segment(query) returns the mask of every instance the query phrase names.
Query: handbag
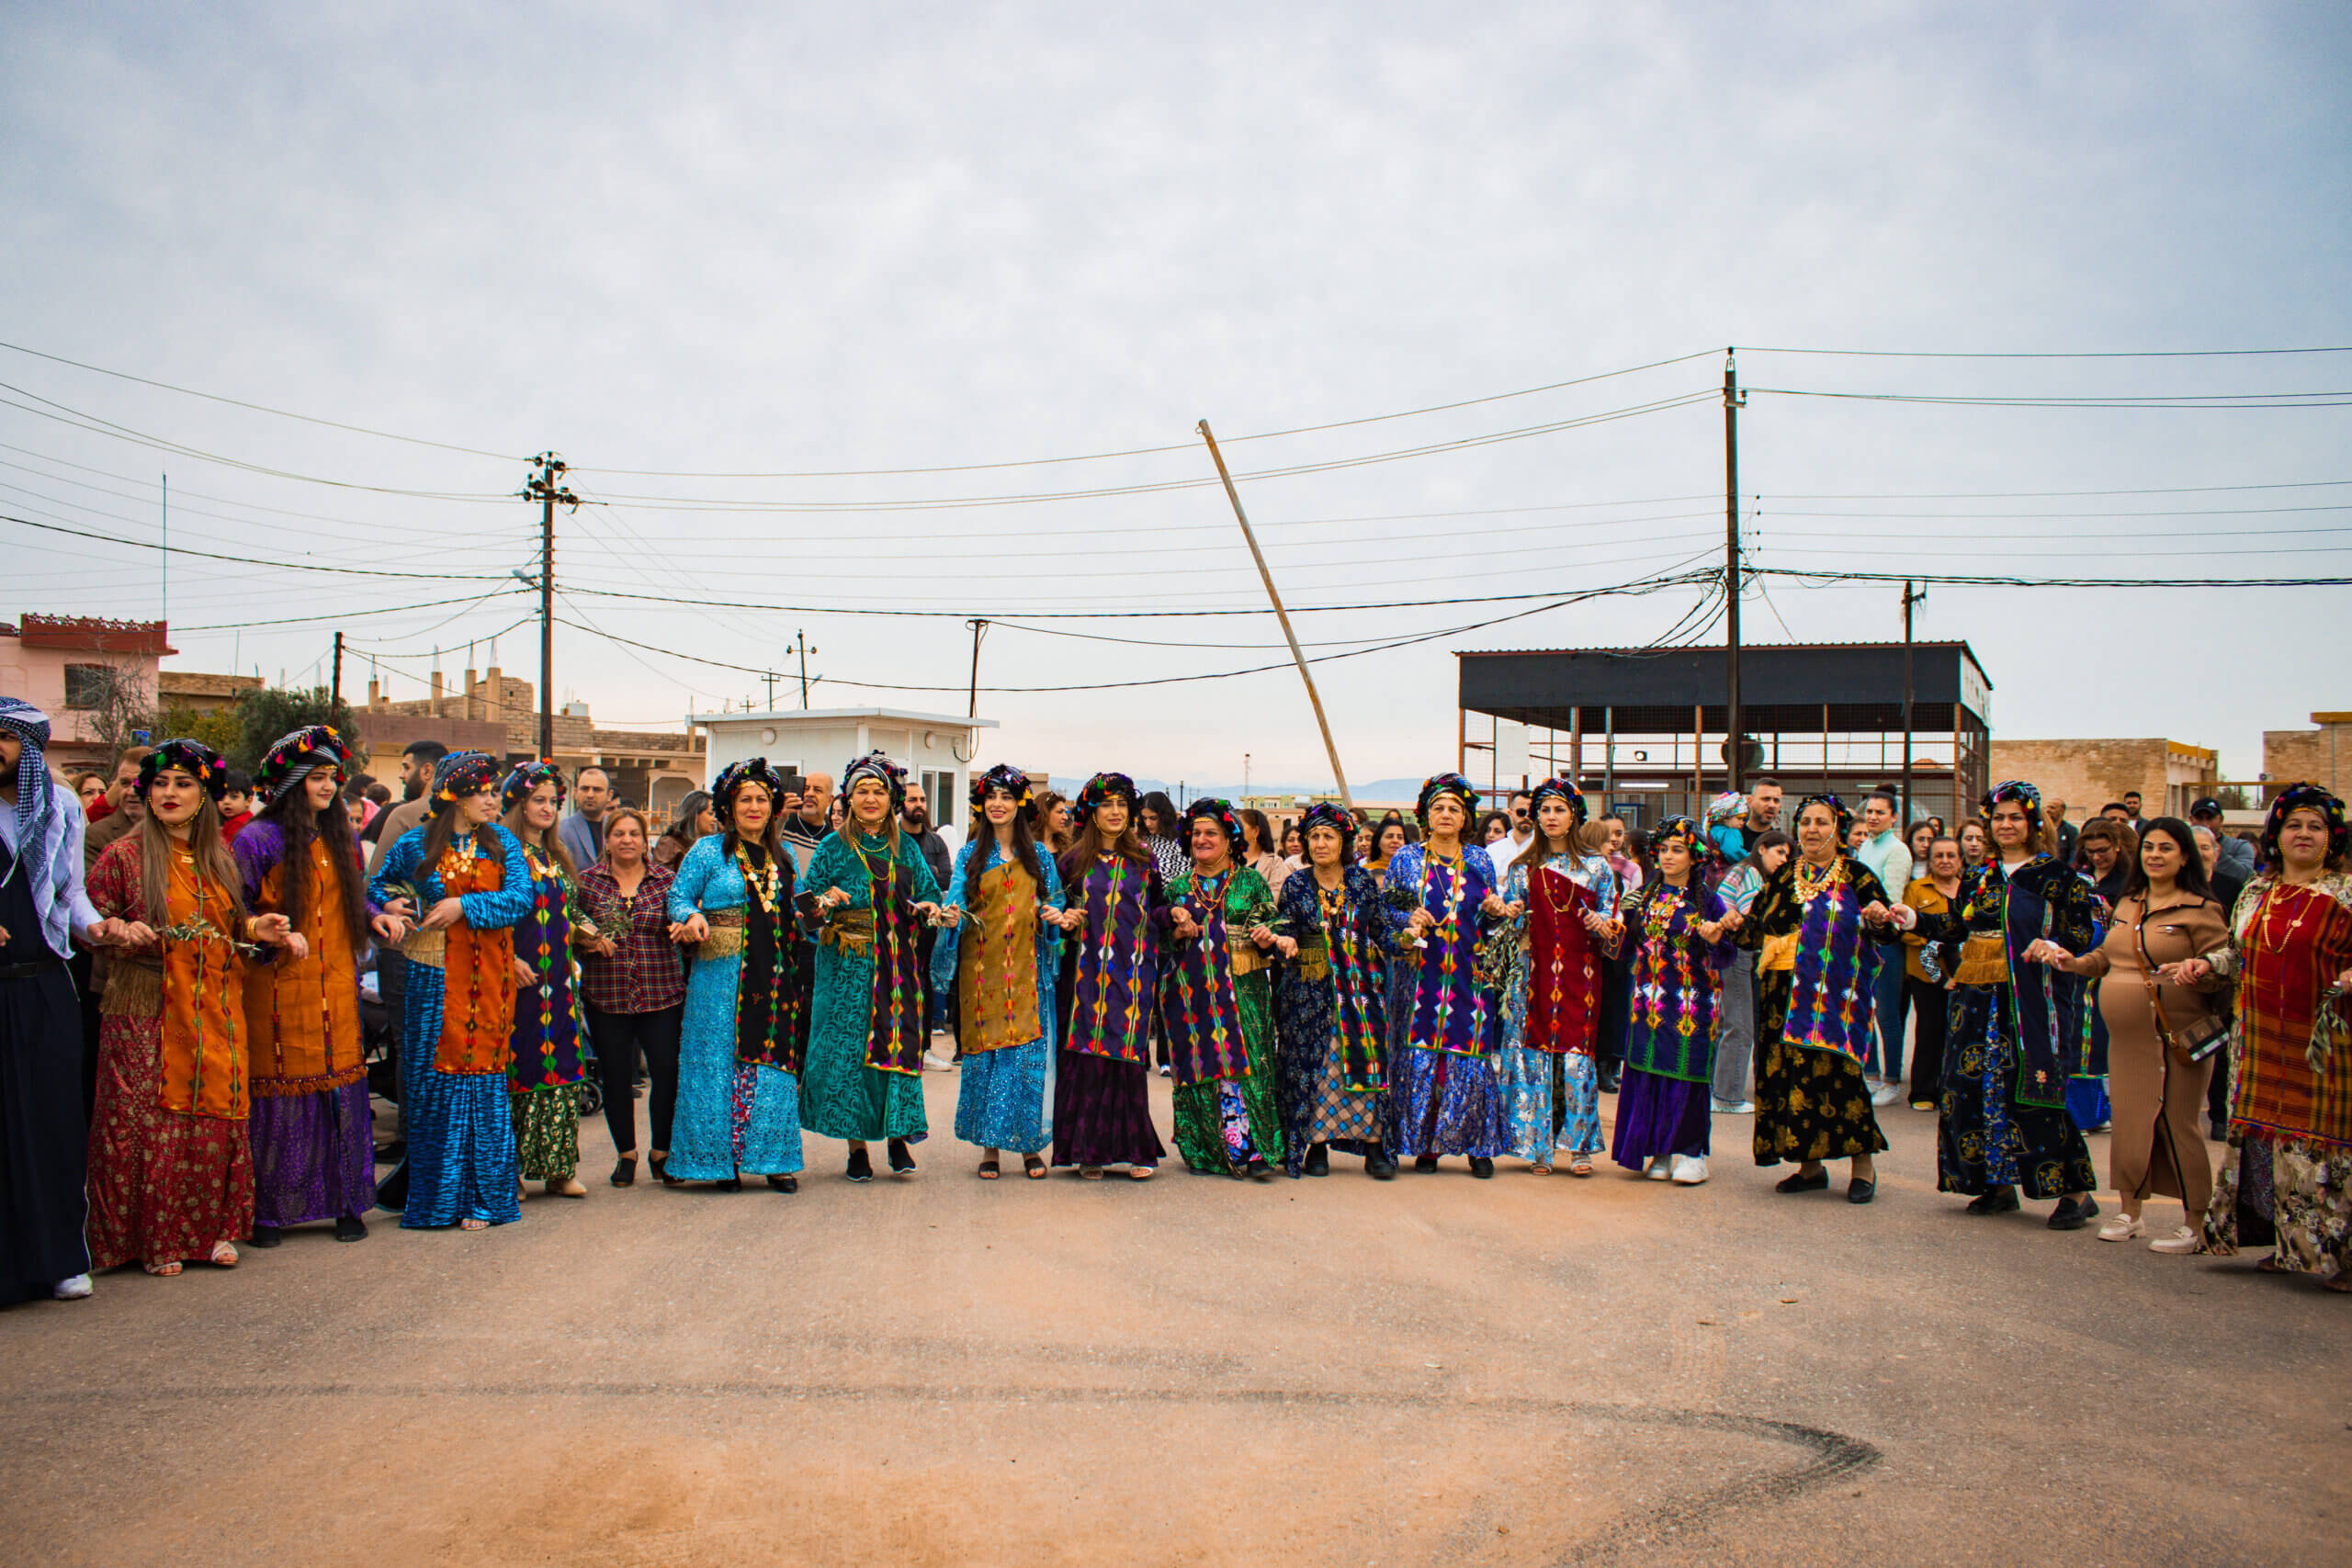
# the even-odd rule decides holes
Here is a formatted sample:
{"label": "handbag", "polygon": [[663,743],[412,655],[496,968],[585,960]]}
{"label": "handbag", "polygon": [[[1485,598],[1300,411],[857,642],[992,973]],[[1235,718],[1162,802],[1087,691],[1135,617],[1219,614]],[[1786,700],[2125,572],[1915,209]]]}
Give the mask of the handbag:
{"label": "handbag", "polygon": [[2227,1038],[2231,1028],[2227,1017],[2209,1010],[2204,1017],[2176,1034],[2168,1025],[2160,1001],[2160,988],[2154,975],[2154,966],[2144,944],[2144,925],[2148,911],[2143,908],[2142,919],[2133,926],[2135,944],[2142,965],[2141,976],[2146,988],[2159,1042],[2165,1047],[2179,1051],[2192,1063],[2202,1061],[2218,1050]]}

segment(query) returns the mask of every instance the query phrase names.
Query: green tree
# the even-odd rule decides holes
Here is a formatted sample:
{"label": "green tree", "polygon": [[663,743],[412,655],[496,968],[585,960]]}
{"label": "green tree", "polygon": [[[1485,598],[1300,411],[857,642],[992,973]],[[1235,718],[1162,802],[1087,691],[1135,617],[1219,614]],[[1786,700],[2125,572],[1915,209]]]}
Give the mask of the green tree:
{"label": "green tree", "polygon": [[152,734],[155,740],[182,738],[196,739],[228,758],[236,759],[243,741],[243,728],[236,706],[226,705],[203,713],[176,703],[165,708],[153,719]]}
{"label": "green tree", "polygon": [[249,772],[255,768],[268,747],[286,734],[311,724],[330,724],[356,746],[356,724],[350,705],[334,697],[326,686],[306,689],[255,689],[243,692],[234,708],[240,737],[227,753],[234,766]]}

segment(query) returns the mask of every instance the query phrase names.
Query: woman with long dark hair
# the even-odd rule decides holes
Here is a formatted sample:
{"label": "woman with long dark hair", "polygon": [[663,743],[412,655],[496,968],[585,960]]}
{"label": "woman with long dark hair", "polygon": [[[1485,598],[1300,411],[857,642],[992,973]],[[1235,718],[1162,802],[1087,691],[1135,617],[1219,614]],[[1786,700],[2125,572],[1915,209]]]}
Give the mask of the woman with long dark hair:
{"label": "woman with long dark hair", "polygon": [[1568,1149],[1570,1174],[1589,1178],[1601,1145],[1596,1049],[1601,1010],[1603,969],[1620,897],[1618,882],[1604,858],[1583,850],[1580,839],[1589,807],[1572,780],[1553,777],[1532,791],[1532,838],[1505,872],[1502,896],[1512,928],[1503,940],[1509,961],[1502,988],[1503,1014],[1498,1062],[1510,1147],[1540,1175],[1550,1174],[1557,1148]]}
{"label": "woman with long dark hair", "polygon": [[680,803],[668,827],[655,842],[648,857],[653,865],[674,871],[695,842],[719,829],[711,795],[702,790],[690,791]]}
{"label": "woman with long dark hair", "polygon": [[530,874],[531,908],[514,930],[514,980],[517,991],[508,1080],[521,1178],[539,1181],[548,1196],[585,1197],[587,1189],[577,1179],[580,1086],[586,1074],[571,942],[582,930],[575,870],[555,830],[566,792],[560,770],[548,761],[519,764],[502,785],[503,825],[520,840]]}
{"label": "woman with long dark hair", "polygon": [[1476,787],[1460,773],[1440,773],[1424,782],[1416,807],[1426,840],[1397,849],[1385,873],[1384,904],[1393,931],[1386,1020],[1389,1034],[1386,1143],[1398,1156],[1412,1155],[1417,1172],[1435,1171],[1441,1155],[1466,1155],[1474,1178],[1491,1178],[1493,1157],[1510,1147],[1494,1048],[1500,1031],[1478,972],[1477,953],[1486,927],[1507,914],[1497,873],[1485,846],[1464,842],[1479,799]]}
{"label": "woman with long dark hair", "polygon": [[743,1173],[763,1176],[772,1190],[795,1192],[803,1165],[801,1082],[809,1035],[811,958],[797,920],[795,860],[781,840],[777,807],[783,781],[762,757],[729,764],[714,783],[711,807],[722,829],[697,840],[680,864],[667,898],[672,937],[697,951],[686,985],[674,1113],[661,1177],[668,1188],[695,1179],[737,1191]]}
{"label": "woman with long dark hair", "polygon": [[1679,815],[1663,821],[1648,837],[1658,874],[1624,896],[1611,939],[1629,952],[1632,985],[1625,1063],[1616,1110],[1611,1156],[1620,1166],[1682,1185],[1703,1183],[1711,1145],[1712,1083],[1723,971],[1733,950],[1728,933],[1740,923],[1729,904],[1709,883],[1714,843],[1694,819]]}
{"label": "woman with long dark hair", "polygon": [[532,909],[531,874],[520,841],[499,823],[501,766],[484,752],[461,751],[446,754],[435,767],[426,819],[390,846],[370,880],[369,892],[379,902],[411,895],[423,913],[403,951],[409,965],[401,1055],[410,1147],[402,1228],[481,1228],[519,1219],[517,1155],[507,1084],[514,1000],[513,928]]}
{"label": "woman with long dark hair", "polygon": [[1397,1166],[1384,1145],[1381,1121],[1385,1066],[1385,984],[1389,925],[1376,880],[1354,860],[1355,821],[1343,807],[1317,802],[1303,818],[1308,864],[1284,882],[1276,904],[1298,951],[1276,970],[1275,993],[1279,1051],[1278,1074],[1287,1169],[1292,1176],[1327,1176],[1330,1147],[1363,1156],[1366,1173],[1377,1179],[1393,1179]]}
{"label": "woman with long dark hair", "polygon": [[1126,775],[1108,772],[1091,778],[1073,805],[1076,840],[1058,863],[1069,907],[1060,984],[1061,1039],[1055,1089],[1053,1164],[1077,1167],[1082,1179],[1101,1179],[1103,1167],[1125,1164],[1136,1180],[1150,1179],[1165,1151],[1152,1122],[1148,1095],[1151,1027],[1159,974],[1158,920],[1167,903],[1156,859],[1135,828],[1136,791]]}
{"label": "woman with long dark hair", "polygon": [[2052,963],[2098,982],[2097,1005],[2106,1022],[2114,1125],[2110,1146],[2110,1178],[2122,1211],[2099,1228],[2100,1240],[2120,1242],[2143,1234],[2144,1201],[2154,1192],[2182,1200],[2186,1222],[2151,1242],[2152,1251],[2187,1254],[2199,1247],[2197,1228],[2211,1196],[2211,1167],[2198,1121],[2226,1023],[2205,993],[2223,989],[2224,982],[2211,974],[2194,989],[2168,978],[2180,964],[2226,946],[2227,915],[2211,897],[2191,828],[2176,818],[2143,823],[2135,860],[2099,947],[2086,953],[2052,956]]}
{"label": "woman with long dark hair", "polygon": [[1187,812],[1193,869],[1170,886],[1161,999],[1176,1086],[1172,1097],[1177,1146],[1190,1169],[1265,1180],[1283,1156],[1282,1125],[1274,1097],[1271,970],[1273,955],[1295,956],[1295,941],[1283,932],[1272,891],[1254,870],[1235,861],[1243,838],[1239,820],[1226,801],[1203,796]]}
{"label": "woman with long dark hair", "polygon": [[1155,790],[1142,795],[1138,811],[1138,832],[1153,854],[1165,884],[1170,884],[1188,871],[1191,863],[1188,845],[1182,835],[1182,819],[1166,792]]}
{"label": "woman with long dark hair", "polygon": [[1001,763],[972,780],[970,839],[958,854],[944,907],[953,923],[939,933],[930,976],[934,992],[956,991],[963,1055],[956,1124],[956,1137],[983,1150],[978,1174],[986,1180],[999,1178],[1001,1152],[1009,1149],[1022,1156],[1025,1177],[1041,1180],[1049,1173],[1042,1154],[1053,1142],[1052,1111],[1055,1094],[1054,989],[1065,919],[1058,868],[1037,849],[1029,826],[1034,800],[1026,773]]}
{"label": "woman with long dark hair", "polygon": [[2260,841],[2260,871],[2237,898],[2227,948],[2175,966],[2175,982],[2195,988],[2214,974],[2234,982],[2236,1032],[2228,1127],[2229,1153],[2202,1225],[2206,1251],[2221,1255],[2267,1246],[2264,1271],[2313,1274],[2332,1292],[2352,1292],[2352,1066],[2346,1060],[2347,991],[2352,991],[2352,877],[2346,874],[2347,830],[2345,803],[2324,787],[2307,782],[2286,785],[2271,803]]}
{"label": "woman with long dark hair", "polygon": [[2082,1132],[2067,1109],[2067,1090],[2084,1055],[2083,983],[2055,962],[2093,945],[2104,923],[2105,907],[2092,886],[2046,850],[2050,833],[2038,788],[2024,781],[2005,781],[1983,796],[1982,813],[1995,852],[1989,863],[1964,873],[1957,897],[1940,916],[1905,909],[1902,917],[1928,939],[1937,972],[1953,977],[1938,1139],[1939,1191],[1971,1194],[1970,1213],[1984,1215],[2017,1212],[2020,1194],[2059,1200],[2047,1224],[2052,1230],[2078,1230],[2098,1213],[2095,1174]]}
{"label": "woman with long dark hair", "polygon": [[1263,811],[1253,808],[1241,808],[1236,813],[1244,829],[1245,841],[1236,852],[1237,863],[1247,865],[1257,872],[1271,890],[1278,893],[1290,870],[1279,852],[1278,841],[1271,822]]}
{"label": "woman with long dark hair", "polygon": [[1800,801],[1794,819],[1797,853],[1766,879],[1736,931],[1740,944],[1755,949],[1759,1001],[1754,1158],[1760,1168],[1795,1159],[1799,1169],[1775,1185],[1783,1195],[1826,1190],[1827,1159],[1849,1159],[1849,1202],[1870,1203],[1875,1196],[1875,1154],[1889,1146],[1875,1116],[1862,1066],[1871,1043],[1872,990],[1878,967],[1895,956],[1882,950],[1900,942],[1900,926],[1890,916],[1889,897],[1873,874],[1845,849],[1852,815],[1837,795],[1821,793]]}
{"label": "woman with long dark hair", "polygon": [[1076,835],[1069,799],[1057,792],[1048,789],[1037,795],[1034,810],[1036,843],[1042,852],[1057,859],[1069,848]]}
{"label": "woman with long dark hair", "polygon": [[191,1258],[233,1268],[253,1218],[254,1177],[249,1130],[248,1060],[243,1019],[244,971],[262,945],[294,946],[292,926],[284,913],[248,914],[237,867],[220,836],[219,804],[228,772],[219,754],[194,739],[172,739],[142,759],[132,790],[146,808],[134,828],[105,849],[92,875],[88,895],[101,915],[121,922],[128,951],[114,954],[104,1004],[96,1110],[90,1131],[87,1231],[92,1268],[98,1271],[138,1261],[153,1275],[173,1276]]}
{"label": "woman with long dark hair", "polygon": [[[645,817],[633,807],[620,806],[608,811],[604,826],[602,856],[580,875],[580,902],[594,929],[577,946],[585,1017],[600,1066],[605,1116],[618,1158],[609,1181],[616,1186],[633,1185],[639,1165],[633,1075],[641,1052],[650,1080],[647,1100],[650,1169],[657,1180],[663,1176],[673,1126],[685,986],[677,945],[670,940],[668,900],[675,873],[648,860],[649,828]],[[786,1120],[797,1134],[797,1112]]]}
{"label": "woman with long dark hair", "polygon": [[917,842],[900,831],[907,771],[877,750],[853,761],[841,775],[848,818],[811,856],[805,880],[821,918],[801,1114],[804,1130],[849,1142],[846,1177],[855,1183],[873,1179],[867,1143],[885,1139],[891,1171],[903,1176],[917,1169],[909,1145],[928,1136],[921,1075],[926,1038],[925,992],[918,957],[924,926],[938,911],[939,886]]}
{"label": "woman with long dark hair", "polygon": [[362,854],[341,794],[357,759],[332,727],[314,724],[281,738],[265,754],[254,776],[261,810],[232,845],[248,908],[284,914],[303,942],[246,970],[243,1003],[250,1064],[250,1139],[255,1168],[254,1246],[275,1247],[282,1228],[332,1219],[338,1241],[357,1241],[368,1235],[363,1214],[376,1202],[372,1123],[359,1016],[358,964],[372,941],[394,943],[407,934],[407,905],[379,910],[368,900]]}

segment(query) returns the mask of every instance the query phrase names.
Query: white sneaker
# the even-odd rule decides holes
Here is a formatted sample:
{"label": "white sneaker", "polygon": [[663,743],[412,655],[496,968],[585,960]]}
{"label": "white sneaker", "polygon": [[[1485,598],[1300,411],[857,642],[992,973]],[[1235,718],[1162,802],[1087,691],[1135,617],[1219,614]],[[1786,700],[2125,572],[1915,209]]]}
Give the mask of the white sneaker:
{"label": "white sneaker", "polygon": [[956,1065],[952,1059],[944,1059],[927,1051],[925,1051],[922,1066],[929,1070],[937,1071],[952,1070]]}
{"label": "white sneaker", "polygon": [[91,1275],[83,1273],[54,1283],[52,1293],[55,1300],[65,1301],[86,1299],[92,1295],[94,1288]]}
{"label": "white sneaker", "polygon": [[2191,1227],[2184,1224],[2177,1227],[2171,1235],[2155,1238],[2149,1243],[2149,1250],[2167,1254],[2192,1254],[2198,1251],[2200,1238]]}
{"label": "white sneaker", "polygon": [[2141,1217],[2120,1213],[2100,1226],[2098,1232],[2098,1239],[2109,1242],[2121,1242],[2141,1235],[2144,1228]]}
{"label": "white sneaker", "polygon": [[1672,1174],[1667,1160],[1661,1157],[1653,1157],[1645,1163],[1645,1174],[1648,1179],[1658,1181],[1667,1181]]}
{"label": "white sneaker", "polygon": [[1675,1156],[1672,1162],[1671,1179],[1676,1184],[1693,1186],[1704,1183],[1708,1175],[1706,1159],[1702,1156],[1693,1157]]}
{"label": "white sneaker", "polygon": [[1732,1101],[1716,1099],[1712,1101],[1712,1112],[1717,1114],[1732,1114],[1753,1115],[1756,1109],[1753,1101],[1746,1100]]}
{"label": "white sneaker", "polygon": [[1891,1105],[1905,1098],[1906,1091],[1901,1085],[1886,1083],[1878,1088],[1871,1095],[1871,1102],[1874,1107],[1883,1107]]}

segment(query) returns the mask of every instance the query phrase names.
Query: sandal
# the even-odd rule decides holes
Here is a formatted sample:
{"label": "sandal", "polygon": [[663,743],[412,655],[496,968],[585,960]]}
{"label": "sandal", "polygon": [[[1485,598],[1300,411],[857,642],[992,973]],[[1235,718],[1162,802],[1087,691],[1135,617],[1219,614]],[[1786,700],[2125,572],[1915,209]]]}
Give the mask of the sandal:
{"label": "sandal", "polygon": [[1001,1163],[997,1157],[991,1156],[983,1159],[979,1164],[978,1173],[979,1179],[986,1180],[995,1180],[1001,1178]]}
{"label": "sandal", "polygon": [[487,1229],[489,1223],[486,1219],[476,1217],[466,1217],[459,1222],[458,1228],[465,1231],[476,1232]]}
{"label": "sandal", "polygon": [[1574,1177],[1582,1178],[1589,1178],[1594,1174],[1594,1166],[1589,1156],[1578,1155],[1572,1161],[1569,1167],[1569,1174]]}
{"label": "sandal", "polygon": [[226,1240],[216,1243],[210,1252],[209,1261],[215,1266],[225,1269],[234,1269],[240,1261],[239,1255],[232,1243]]}
{"label": "sandal", "polygon": [[1081,1166],[1079,1170],[1080,1177],[1083,1179],[1092,1181],[1101,1181],[1103,1178],[1103,1169],[1098,1166]]}
{"label": "sandal", "polygon": [[1130,1166],[1129,1173],[1131,1179],[1136,1181],[1144,1181],[1152,1179],[1156,1174],[1156,1167],[1149,1165]]}
{"label": "sandal", "polygon": [[1026,1179],[1036,1180],[1046,1179],[1048,1174],[1047,1168],[1041,1157],[1034,1154],[1023,1156],[1023,1173]]}
{"label": "sandal", "polygon": [[2256,1262],[2256,1269],[2267,1274],[2285,1274],[2291,1271],[2275,1253]]}
{"label": "sandal", "polygon": [[183,1265],[180,1261],[175,1260],[161,1264],[143,1264],[142,1268],[146,1273],[152,1276],[162,1278],[177,1277],[182,1271]]}
{"label": "sandal", "polygon": [[1536,1162],[1531,1166],[1532,1174],[1538,1176],[1547,1176],[1553,1173],[1553,1168],[1549,1163]]}

